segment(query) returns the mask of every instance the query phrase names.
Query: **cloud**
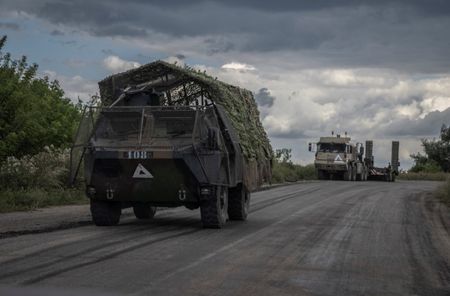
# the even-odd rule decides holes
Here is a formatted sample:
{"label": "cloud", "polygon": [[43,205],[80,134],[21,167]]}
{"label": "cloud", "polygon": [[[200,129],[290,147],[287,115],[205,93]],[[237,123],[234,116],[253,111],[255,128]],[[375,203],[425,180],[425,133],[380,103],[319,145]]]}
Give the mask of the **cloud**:
{"label": "cloud", "polygon": [[248,64],[243,63],[231,62],[232,63],[228,63],[221,66],[222,69],[234,70],[245,71],[253,71],[257,69],[253,66]]}
{"label": "cloud", "polygon": [[450,125],[450,107],[443,111],[432,111],[427,114],[422,118],[413,118],[415,117],[407,118],[403,118],[398,120],[394,120],[386,129],[387,135],[392,136],[410,136],[429,137],[430,135],[434,135],[438,133],[439,129],[443,124]]}
{"label": "cloud", "polygon": [[185,56],[181,54],[178,54],[174,56],[169,56],[163,60],[171,64],[177,64],[179,66],[184,66],[185,64],[185,60],[184,62]]}
{"label": "cloud", "polygon": [[85,78],[79,75],[69,76],[62,75],[50,70],[44,70],[41,75],[49,77],[50,80],[58,80],[60,84],[65,93],[65,96],[69,98],[74,102],[77,102],[79,99],[85,102],[89,102],[91,96],[95,95],[99,93],[97,83],[94,81]]}
{"label": "cloud", "polygon": [[271,95],[270,91],[266,88],[261,88],[255,95],[256,102],[257,102],[259,106],[268,107],[272,107],[276,99],[275,97]]}
{"label": "cloud", "polygon": [[[74,28],[95,36],[122,38],[152,47],[170,48],[186,48],[197,56],[208,55],[246,60],[256,67],[264,61],[300,68],[330,67],[335,68],[386,67],[404,71],[423,72],[446,72],[450,67],[448,56],[448,41],[450,37],[450,4],[445,1],[388,1],[364,2],[354,0],[340,1],[284,1],[280,3],[262,3],[254,0],[240,1],[132,1],[125,3],[121,1],[81,1],[65,2],[53,0],[38,2],[5,0],[2,8],[7,11],[20,11],[55,24]],[[270,54],[278,54],[278,59],[266,59]],[[253,56],[254,63],[249,59],[241,59],[242,55]]]}
{"label": "cloud", "polygon": [[10,22],[0,22],[0,28],[3,29],[7,30],[18,31],[20,30],[20,26],[18,24]]}
{"label": "cloud", "polygon": [[139,67],[141,65],[137,62],[133,61],[128,61],[124,60],[119,57],[114,55],[110,55],[103,60],[103,64],[105,68],[113,72],[122,72],[131,69]]}
{"label": "cloud", "polygon": [[[91,39],[90,45],[103,60],[103,67],[110,72],[119,72],[139,66],[139,62],[165,57],[168,62],[189,63],[224,81],[252,90],[260,110],[262,122],[275,146],[294,148],[294,159],[312,162],[304,144],[332,131],[349,132],[355,140],[363,141],[369,138],[379,141],[381,160],[390,148],[389,140],[401,139],[402,163],[407,163],[408,155],[420,149],[420,138],[437,136],[441,123],[449,117],[450,99],[450,62],[448,58],[450,34],[450,1],[359,1],[355,0],[333,1],[287,1],[277,2],[249,0],[211,1],[198,0],[150,1],[133,0],[126,3],[117,0],[105,1],[65,1],[49,0],[45,2],[14,0],[3,0],[1,14],[8,13],[10,19],[16,21],[22,14],[47,26],[67,32],[76,31],[71,38],[80,42]],[[93,69],[90,77],[105,73],[104,69]],[[72,75],[65,75],[66,81],[74,81],[73,88],[77,79]],[[104,51],[100,54],[100,48],[111,48],[115,51]],[[72,58],[72,66],[78,65]]]}
{"label": "cloud", "polygon": [[66,34],[62,31],[57,29],[53,30],[50,32],[50,35],[55,36],[63,36]]}

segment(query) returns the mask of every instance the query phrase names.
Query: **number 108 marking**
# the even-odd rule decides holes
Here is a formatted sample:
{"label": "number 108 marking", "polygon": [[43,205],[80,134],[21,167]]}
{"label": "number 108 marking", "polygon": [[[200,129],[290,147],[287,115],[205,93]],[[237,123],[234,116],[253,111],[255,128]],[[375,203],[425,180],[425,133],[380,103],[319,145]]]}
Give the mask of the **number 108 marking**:
{"label": "number 108 marking", "polygon": [[128,151],[128,158],[131,159],[148,159],[148,152],[146,151]]}

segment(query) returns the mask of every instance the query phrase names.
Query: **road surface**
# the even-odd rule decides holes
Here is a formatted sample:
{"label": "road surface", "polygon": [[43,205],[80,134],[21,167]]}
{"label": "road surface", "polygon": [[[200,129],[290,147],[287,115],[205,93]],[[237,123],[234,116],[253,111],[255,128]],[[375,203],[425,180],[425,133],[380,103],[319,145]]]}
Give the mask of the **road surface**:
{"label": "road surface", "polygon": [[[4,231],[0,236],[0,295],[16,294],[35,295],[301,295],[450,295],[450,257],[449,214],[445,207],[433,200],[431,193],[439,184],[434,182],[353,182],[326,181],[292,185],[254,193],[249,220],[245,222],[229,222],[223,230],[202,229],[199,212],[180,208],[158,212],[153,221],[137,221],[129,213],[124,216],[119,227],[96,227],[86,221],[87,207],[75,208],[84,211],[78,223],[60,221],[64,227],[44,226],[21,231]],[[19,217],[9,213],[0,220],[9,227],[4,220]],[[20,228],[22,220],[15,220],[15,225]],[[55,220],[64,218],[49,215]]]}

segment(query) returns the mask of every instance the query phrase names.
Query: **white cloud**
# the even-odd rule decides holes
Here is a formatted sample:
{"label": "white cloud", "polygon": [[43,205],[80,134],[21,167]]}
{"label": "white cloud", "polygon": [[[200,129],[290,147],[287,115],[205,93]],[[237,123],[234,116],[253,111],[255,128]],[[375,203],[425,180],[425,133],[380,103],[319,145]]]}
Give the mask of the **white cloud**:
{"label": "white cloud", "polygon": [[140,66],[140,63],[133,61],[128,61],[124,60],[119,57],[114,55],[110,55],[103,60],[103,63],[104,67],[113,72],[122,72],[131,69],[136,68]]}
{"label": "white cloud", "polygon": [[175,64],[179,66],[183,67],[185,64],[184,60],[177,56],[170,56],[163,60],[171,64]]}
{"label": "white cloud", "polygon": [[247,71],[253,71],[257,69],[253,66],[248,64],[243,63],[231,62],[232,63],[228,63],[221,66],[222,69],[232,70]]}
{"label": "white cloud", "polygon": [[78,75],[68,77],[70,76],[61,75],[53,71],[47,70],[43,71],[43,75],[48,76],[50,80],[58,80],[60,85],[64,91],[66,97],[70,98],[73,102],[77,102],[78,98],[85,102],[88,102],[92,96],[99,93],[97,84],[95,81],[89,80]]}
{"label": "white cloud", "polygon": [[[340,69],[303,69],[299,70],[269,69],[257,64],[258,70],[250,71],[229,71],[228,69],[203,66],[195,66],[226,82],[249,89],[256,93],[262,88],[270,89],[270,94],[276,98],[270,108],[264,106],[260,108],[263,114],[262,122],[275,148],[292,148],[294,160],[303,163],[311,163],[314,157],[307,153],[307,141],[315,141],[324,134],[329,134],[332,130],[341,132],[348,131],[354,140],[362,142],[370,138],[375,141],[378,153],[374,155],[378,166],[384,166],[390,161],[390,140],[401,140],[401,161],[404,169],[413,165],[409,155],[421,151],[420,138],[437,136],[442,123],[438,120],[418,121],[434,111],[442,111],[450,107],[450,75],[443,75],[430,78],[411,75],[389,69],[372,68]],[[416,126],[421,124],[425,127],[418,129],[412,128],[406,123],[412,123]],[[450,117],[446,123],[450,123]]]}

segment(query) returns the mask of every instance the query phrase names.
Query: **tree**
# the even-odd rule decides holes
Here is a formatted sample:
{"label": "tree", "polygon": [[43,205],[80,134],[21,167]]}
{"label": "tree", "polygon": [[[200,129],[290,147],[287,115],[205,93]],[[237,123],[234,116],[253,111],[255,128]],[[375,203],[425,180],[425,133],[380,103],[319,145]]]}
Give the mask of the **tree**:
{"label": "tree", "polygon": [[292,163],[291,159],[292,155],[292,149],[284,148],[280,149],[277,149],[275,152],[275,160],[280,163]]}
{"label": "tree", "polygon": [[441,127],[440,136],[440,140],[434,140],[422,139],[422,145],[424,149],[425,154],[418,153],[411,155],[415,163],[411,170],[412,171],[423,171],[434,172],[439,171],[450,172],[450,126],[447,127],[445,124]]}
{"label": "tree", "polygon": [[53,146],[57,148],[64,148],[69,146],[73,138],[80,116],[80,108],[64,97],[64,93],[57,80],[49,81],[48,77],[40,78],[36,77],[38,66],[37,64],[28,65],[26,55],[18,60],[13,59],[10,53],[3,53],[2,50],[8,38],[4,35],[0,40],[0,163],[9,156],[21,157],[25,155],[32,155],[41,151],[46,146]]}

